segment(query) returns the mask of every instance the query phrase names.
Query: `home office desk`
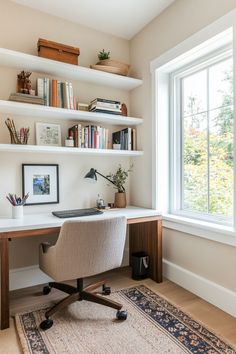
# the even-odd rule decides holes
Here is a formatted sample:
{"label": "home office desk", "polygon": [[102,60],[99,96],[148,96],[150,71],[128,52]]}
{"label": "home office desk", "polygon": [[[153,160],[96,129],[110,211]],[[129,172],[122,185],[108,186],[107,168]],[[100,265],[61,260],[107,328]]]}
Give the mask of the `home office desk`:
{"label": "home office desk", "polygon": [[[104,212],[104,214],[77,218],[73,218],[73,220],[77,219],[82,220],[98,220],[108,218],[114,216],[126,216],[129,227],[129,247],[130,253],[143,250],[149,254],[150,262],[149,277],[157,282],[162,282],[162,223],[160,214],[156,210],[134,207],[128,207],[124,209],[114,209]],[[9,316],[10,312],[9,307],[9,242],[11,239],[25,237],[33,237],[41,235],[47,235],[55,233],[59,233],[61,227],[64,221],[69,219],[60,219],[48,213],[46,214],[25,215],[23,219],[12,219],[0,218],[0,245],[1,267],[1,319],[0,326],[1,330],[5,329],[9,327]]]}

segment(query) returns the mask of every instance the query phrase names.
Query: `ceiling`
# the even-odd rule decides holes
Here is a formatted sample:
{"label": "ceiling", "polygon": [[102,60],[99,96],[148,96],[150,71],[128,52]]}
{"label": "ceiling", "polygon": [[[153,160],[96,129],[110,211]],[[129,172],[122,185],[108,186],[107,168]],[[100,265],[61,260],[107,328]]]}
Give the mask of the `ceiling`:
{"label": "ceiling", "polygon": [[42,0],[38,1],[34,0],[12,0],[13,2],[39,10],[55,16],[104,32],[127,39],[131,39],[136,34],[147,24],[158,15],[175,0]]}

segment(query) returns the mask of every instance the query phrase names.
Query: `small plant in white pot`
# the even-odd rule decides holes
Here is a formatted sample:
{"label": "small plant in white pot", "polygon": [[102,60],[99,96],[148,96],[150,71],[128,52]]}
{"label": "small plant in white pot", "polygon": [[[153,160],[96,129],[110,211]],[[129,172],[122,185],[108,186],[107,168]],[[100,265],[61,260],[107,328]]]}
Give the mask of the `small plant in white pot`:
{"label": "small plant in white pot", "polygon": [[120,164],[117,170],[114,174],[110,174],[106,177],[110,179],[113,184],[115,189],[117,189],[117,191],[115,194],[115,202],[114,200],[115,207],[120,208],[125,208],[126,206],[126,194],[124,185],[125,185],[127,179],[129,174],[132,170],[132,164],[128,170],[123,169],[121,166]]}
{"label": "small plant in white pot", "polygon": [[118,140],[114,140],[113,147],[114,150],[120,150],[121,149],[121,145]]}

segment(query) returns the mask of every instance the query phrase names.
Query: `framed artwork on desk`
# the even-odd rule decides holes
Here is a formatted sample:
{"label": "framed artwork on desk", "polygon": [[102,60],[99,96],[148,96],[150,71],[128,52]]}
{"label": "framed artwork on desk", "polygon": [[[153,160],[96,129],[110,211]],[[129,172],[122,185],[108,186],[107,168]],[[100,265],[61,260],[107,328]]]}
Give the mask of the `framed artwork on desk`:
{"label": "framed artwork on desk", "polygon": [[29,195],[26,205],[54,204],[59,203],[59,166],[56,164],[22,164],[22,194],[24,195],[29,192]]}

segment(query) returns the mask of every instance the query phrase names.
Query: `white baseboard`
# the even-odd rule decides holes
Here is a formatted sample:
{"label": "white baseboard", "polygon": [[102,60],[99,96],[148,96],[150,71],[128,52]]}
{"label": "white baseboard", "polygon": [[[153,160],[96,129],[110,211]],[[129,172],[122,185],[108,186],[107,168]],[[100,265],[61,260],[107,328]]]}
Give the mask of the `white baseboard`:
{"label": "white baseboard", "polygon": [[232,291],[192,272],[166,260],[163,260],[163,273],[164,277],[170,280],[193,293],[226,312],[235,317],[236,317],[236,293]]}
{"label": "white baseboard", "polygon": [[28,287],[45,283],[46,283],[53,280],[40,270],[38,265],[33,265],[35,266],[32,266],[21,268],[14,269],[10,270],[10,290],[14,290]]}
{"label": "white baseboard", "polygon": [[[53,280],[40,270],[38,265],[33,265],[35,266],[32,266],[21,268],[14,269],[10,270],[10,290],[15,290],[32,286],[46,283],[50,281],[52,281]],[[130,265],[129,264],[129,249],[125,247],[124,254],[122,263],[122,267]]]}

